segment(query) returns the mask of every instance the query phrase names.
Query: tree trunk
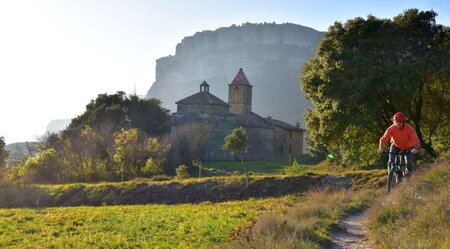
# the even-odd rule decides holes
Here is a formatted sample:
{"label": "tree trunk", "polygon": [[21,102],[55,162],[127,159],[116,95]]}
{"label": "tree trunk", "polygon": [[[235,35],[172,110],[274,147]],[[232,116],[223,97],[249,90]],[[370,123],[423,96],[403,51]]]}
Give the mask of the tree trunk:
{"label": "tree trunk", "polygon": [[422,95],[423,89],[423,85],[422,83],[419,87],[419,95],[416,100],[416,105],[414,106],[415,110],[411,113],[415,113],[415,114],[412,118],[415,125],[416,131],[418,137],[422,147],[424,148],[427,153],[433,157],[437,157],[436,153],[432,147],[431,142],[427,143],[425,141],[422,133],[421,122],[422,117],[423,99]]}
{"label": "tree trunk", "polygon": [[246,167],[245,168],[243,160],[242,151],[240,154],[241,164],[243,169],[244,169],[246,176],[246,186],[248,190],[249,187],[249,176],[248,171]]}
{"label": "tree trunk", "polygon": [[124,176],[124,168],[122,165],[121,174],[121,182],[123,182]]}

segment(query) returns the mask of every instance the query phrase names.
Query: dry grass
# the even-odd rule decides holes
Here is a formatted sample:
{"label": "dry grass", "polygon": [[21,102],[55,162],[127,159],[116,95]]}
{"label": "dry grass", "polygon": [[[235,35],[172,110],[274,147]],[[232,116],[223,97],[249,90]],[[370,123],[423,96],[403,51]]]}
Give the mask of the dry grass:
{"label": "dry grass", "polygon": [[438,163],[425,167],[408,180],[402,183],[393,193],[388,196],[377,205],[371,209],[368,225],[371,239],[381,248],[450,248],[450,162],[448,159]]}
{"label": "dry grass", "polygon": [[363,191],[355,192],[344,190],[333,191],[331,190],[325,191],[311,191],[307,194],[303,203],[285,209],[275,214],[268,214],[260,216],[250,231],[239,239],[234,241],[229,247],[232,248],[318,248],[331,243],[330,232],[331,228],[337,225],[340,218],[348,213],[362,210],[369,206],[375,196],[374,192]]}

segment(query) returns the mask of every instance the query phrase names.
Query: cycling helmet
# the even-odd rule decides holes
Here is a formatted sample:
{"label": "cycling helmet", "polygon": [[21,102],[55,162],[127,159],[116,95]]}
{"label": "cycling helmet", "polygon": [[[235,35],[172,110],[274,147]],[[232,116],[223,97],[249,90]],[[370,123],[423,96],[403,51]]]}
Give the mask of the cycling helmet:
{"label": "cycling helmet", "polygon": [[394,121],[403,121],[407,118],[405,116],[402,112],[399,112],[395,113],[395,114],[393,118]]}

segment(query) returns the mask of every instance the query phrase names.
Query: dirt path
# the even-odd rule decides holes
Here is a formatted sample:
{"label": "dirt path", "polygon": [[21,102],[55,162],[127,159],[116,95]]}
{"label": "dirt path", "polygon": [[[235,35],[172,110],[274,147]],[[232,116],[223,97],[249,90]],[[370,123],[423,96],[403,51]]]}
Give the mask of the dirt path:
{"label": "dirt path", "polygon": [[332,232],[332,238],[334,245],[328,248],[331,249],[339,249],[343,248],[348,249],[370,249],[372,248],[369,243],[366,236],[366,232],[363,227],[363,223],[365,218],[366,213],[362,212],[362,213],[353,214],[340,221],[337,229]]}

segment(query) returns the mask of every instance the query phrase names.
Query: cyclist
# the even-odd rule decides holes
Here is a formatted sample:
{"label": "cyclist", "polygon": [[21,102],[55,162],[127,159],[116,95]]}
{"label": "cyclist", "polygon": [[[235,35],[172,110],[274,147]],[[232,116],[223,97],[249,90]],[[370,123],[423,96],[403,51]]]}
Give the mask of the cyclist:
{"label": "cyclist", "polygon": [[420,146],[420,142],[417,135],[415,129],[410,125],[405,123],[406,116],[401,112],[396,112],[393,118],[393,125],[387,128],[383,136],[380,138],[378,152],[382,154],[384,146],[388,141],[392,142],[389,153],[389,168],[391,168],[394,163],[395,157],[400,151],[410,150],[412,152],[406,154],[406,160],[407,168],[410,173],[412,172],[413,160],[411,153],[416,154]]}

